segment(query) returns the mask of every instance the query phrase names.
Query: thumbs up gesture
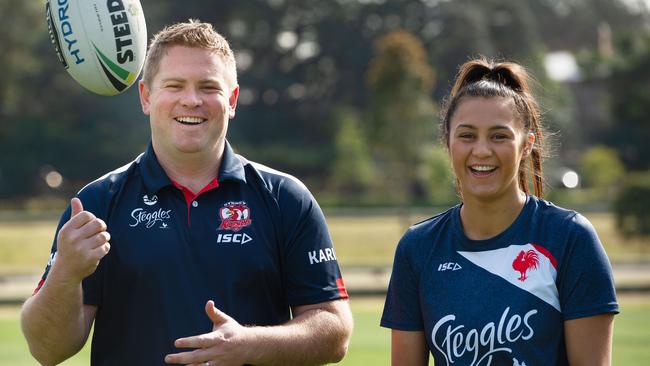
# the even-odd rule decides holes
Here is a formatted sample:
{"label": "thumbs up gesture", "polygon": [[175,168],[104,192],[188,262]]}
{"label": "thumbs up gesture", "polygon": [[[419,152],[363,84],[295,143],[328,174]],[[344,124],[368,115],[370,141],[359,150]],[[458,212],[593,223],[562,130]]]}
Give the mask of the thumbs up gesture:
{"label": "thumbs up gesture", "polygon": [[239,366],[244,364],[249,352],[254,352],[254,345],[250,344],[249,338],[252,334],[252,328],[245,327],[241,325],[234,319],[216,308],[213,301],[209,300],[205,306],[205,311],[208,317],[213,324],[212,332],[176,340],[175,346],[179,348],[196,348],[192,351],[173,354],[165,356],[165,362],[171,364],[183,364],[222,365],[235,365]]}
{"label": "thumbs up gesture", "polygon": [[77,198],[72,198],[71,203],[71,218],[59,231],[57,239],[57,249],[56,260],[53,265],[53,271],[55,270],[71,281],[79,282],[95,271],[100,261],[108,252],[110,248],[110,235],[107,231],[106,223],[91,213],[83,210],[82,202]]}

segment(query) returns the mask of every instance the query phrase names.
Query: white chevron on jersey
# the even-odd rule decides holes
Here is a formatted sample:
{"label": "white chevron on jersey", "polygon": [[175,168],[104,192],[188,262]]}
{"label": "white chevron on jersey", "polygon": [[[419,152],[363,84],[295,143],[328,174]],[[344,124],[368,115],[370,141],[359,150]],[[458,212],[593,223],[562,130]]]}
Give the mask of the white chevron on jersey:
{"label": "white chevron on jersey", "polygon": [[557,275],[557,261],[550,252],[540,245],[531,243],[523,245],[511,245],[505,248],[493,250],[476,252],[459,251],[458,253],[476,265],[504,279],[513,285],[534,295],[552,306],[559,311],[561,311],[558,292],[555,282]]}

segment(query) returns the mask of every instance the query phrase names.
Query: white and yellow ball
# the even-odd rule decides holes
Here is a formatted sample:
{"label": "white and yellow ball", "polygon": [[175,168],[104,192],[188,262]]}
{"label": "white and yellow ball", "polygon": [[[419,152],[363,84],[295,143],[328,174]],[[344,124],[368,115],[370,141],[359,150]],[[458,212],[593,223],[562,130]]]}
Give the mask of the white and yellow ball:
{"label": "white and yellow ball", "polygon": [[109,96],[121,93],[135,82],[144,64],[147,44],[147,34],[145,20],[141,5],[138,0],[46,0],[46,11],[50,35],[60,60],[68,72],[80,85],[97,94]]}

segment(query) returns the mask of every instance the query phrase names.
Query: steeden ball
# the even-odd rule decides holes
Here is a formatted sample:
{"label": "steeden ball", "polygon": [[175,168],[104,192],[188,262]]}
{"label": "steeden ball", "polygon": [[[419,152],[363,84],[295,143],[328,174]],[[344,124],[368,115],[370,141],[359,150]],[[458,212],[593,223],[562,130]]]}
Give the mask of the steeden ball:
{"label": "steeden ball", "polygon": [[143,66],[146,54],[147,38],[145,19],[139,0],[46,0],[46,10],[49,32],[59,59],[69,74],[83,87],[97,94],[110,96],[122,93],[135,82]]}

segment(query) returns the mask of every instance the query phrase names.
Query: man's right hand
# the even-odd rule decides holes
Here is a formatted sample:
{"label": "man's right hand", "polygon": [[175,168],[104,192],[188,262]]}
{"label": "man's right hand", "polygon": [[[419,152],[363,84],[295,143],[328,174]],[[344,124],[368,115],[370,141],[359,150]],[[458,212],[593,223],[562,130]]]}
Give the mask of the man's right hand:
{"label": "man's right hand", "polygon": [[84,211],[81,201],[74,197],[71,201],[71,218],[59,231],[57,239],[57,254],[52,270],[57,272],[63,278],[69,281],[80,282],[95,271],[100,261],[110,250],[110,235],[107,231],[106,223],[88,211]]}

